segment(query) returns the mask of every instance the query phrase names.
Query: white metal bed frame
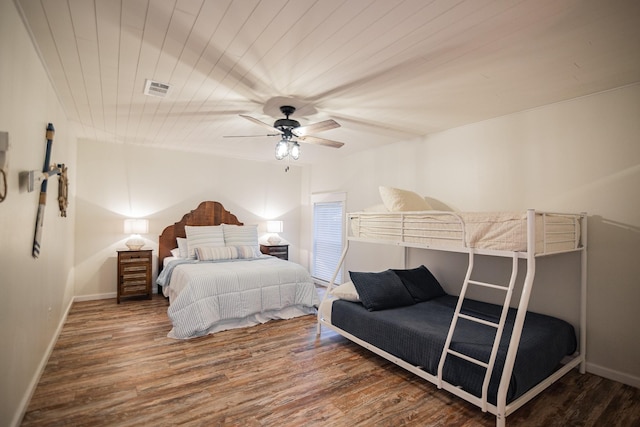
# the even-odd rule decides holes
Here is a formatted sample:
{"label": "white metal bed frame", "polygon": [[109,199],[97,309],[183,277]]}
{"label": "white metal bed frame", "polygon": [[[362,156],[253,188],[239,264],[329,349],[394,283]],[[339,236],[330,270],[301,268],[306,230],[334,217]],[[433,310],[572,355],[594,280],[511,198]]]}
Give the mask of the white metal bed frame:
{"label": "white metal bed frame", "polygon": [[[349,230],[350,215],[346,220],[347,239],[336,269],[324,295],[324,299],[328,299],[337,276],[344,262],[351,241],[392,245],[408,248],[419,248],[467,253],[469,258],[467,271],[462,288],[439,363],[437,375],[432,375],[422,369],[370,344],[331,324],[318,312],[317,334],[323,325],[403,368],[436,385],[470,402],[496,416],[496,426],[502,427],[506,426],[506,417],[518,409],[578,365],[580,373],[585,373],[586,329],[587,240],[587,213],[579,213],[579,228],[575,229],[574,239],[575,243],[574,249],[551,252],[547,252],[547,245],[557,239],[552,232],[546,232],[547,220],[555,215],[575,215],[550,212],[537,212],[531,208],[527,212],[527,252],[471,248],[466,243],[464,222],[460,216],[452,212],[429,212],[432,216],[450,219],[453,224],[458,224],[458,233],[459,247],[443,246],[408,242],[404,233],[413,233],[410,220],[405,222],[405,216],[401,214],[401,227],[395,240],[383,239],[362,238],[350,236]],[[536,257],[576,251],[581,252],[580,265],[580,316],[579,351],[563,360],[562,367],[521,396],[507,404],[506,399],[509,382],[513,369],[535,276]],[[489,362],[485,363],[453,351],[449,348],[458,317],[495,327],[497,331]],[[501,379],[498,390],[496,406],[487,402],[487,391],[508,309],[510,304],[518,269],[518,259],[526,259],[526,272]],[[491,323],[462,314],[460,310],[469,285],[505,290],[505,298],[500,323]],[[442,373],[445,360],[448,355],[454,355],[486,368],[486,373],[480,398],[442,379]],[[512,272],[508,285],[479,282],[471,279],[476,254],[512,258]],[[543,233],[543,248],[536,253],[536,220],[536,215],[542,215]]]}

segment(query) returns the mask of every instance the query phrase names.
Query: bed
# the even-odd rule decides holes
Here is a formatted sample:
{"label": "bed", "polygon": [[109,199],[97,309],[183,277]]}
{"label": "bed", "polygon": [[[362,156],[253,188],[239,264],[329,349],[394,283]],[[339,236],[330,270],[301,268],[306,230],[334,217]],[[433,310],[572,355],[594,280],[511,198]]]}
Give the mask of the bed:
{"label": "bed", "polygon": [[287,319],[315,313],[320,301],[314,284],[307,270],[295,263],[259,253],[257,226],[243,224],[218,202],[204,201],[194,210],[184,215],[181,220],[165,228],[159,238],[159,272],[157,280],[159,291],[169,299],[168,315],[174,325],[168,335],[173,338],[188,339],[230,329],[245,327],[277,319]]}
{"label": "bed", "polygon": [[[497,426],[504,426],[508,416],[576,366],[584,373],[586,341],[586,214],[566,214],[529,210],[522,212],[456,212],[408,209],[403,211],[366,211],[347,214],[345,228],[348,234],[343,252],[318,311],[318,335],[323,327],[327,327],[417,375],[495,415]],[[467,271],[459,296],[446,295],[426,266],[376,272],[349,272],[351,281],[336,286],[335,281],[353,241],[469,254]],[[568,252],[580,252],[580,316],[579,331],[563,320],[527,311],[535,277],[536,258]],[[509,283],[500,284],[475,281],[473,277],[474,264],[479,255],[512,258]],[[504,293],[504,305],[489,304],[469,299],[466,295],[469,288],[499,290]],[[519,259],[526,259],[526,273],[518,301],[510,301],[517,281]]]}
{"label": "bed", "polygon": [[[444,294],[429,300],[399,307],[370,311],[361,303],[341,299],[325,300],[321,306],[321,316],[332,325],[393,357],[419,368],[437,382],[438,366],[458,299],[456,296]],[[562,320],[541,314],[528,312],[525,320],[520,345],[507,391],[506,402],[511,403],[553,372],[562,360],[576,351],[577,340],[573,326]],[[488,362],[493,342],[493,333],[491,328],[470,321],[460,320],[453,339],[452,349]],[[484,369],[461,358],[447,358],[443,371],[443,380],[481,399]],[[496,406],[500,374],[504,367],[509,341],[515,318],[516,310],[510,309],[500,343],[495,365],[487,391],[487,402]],[[498,322],[502,306],[467,299],[462,313],[472,313],[487,321]]]}

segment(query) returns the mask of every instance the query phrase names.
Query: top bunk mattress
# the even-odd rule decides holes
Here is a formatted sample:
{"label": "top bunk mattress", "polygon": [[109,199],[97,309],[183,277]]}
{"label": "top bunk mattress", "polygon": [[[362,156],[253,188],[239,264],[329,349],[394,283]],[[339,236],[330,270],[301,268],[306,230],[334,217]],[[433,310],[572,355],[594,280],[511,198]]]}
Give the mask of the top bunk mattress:
{"label": "top bunk mattress", "polygon": [[[358,212],[349,214],[350,230],[350,237],[359,239],[378,240],[410,246],[417,246],[438,249],[472,248],[493,250],[527,252],[528,211],[516,212],[459,212],[437,211],[417,211],[415,212]],[[531,211],[535,224],[535,253],[539,255],[576,250],[580,248],[580,225],[581,215],[538,212]]]}

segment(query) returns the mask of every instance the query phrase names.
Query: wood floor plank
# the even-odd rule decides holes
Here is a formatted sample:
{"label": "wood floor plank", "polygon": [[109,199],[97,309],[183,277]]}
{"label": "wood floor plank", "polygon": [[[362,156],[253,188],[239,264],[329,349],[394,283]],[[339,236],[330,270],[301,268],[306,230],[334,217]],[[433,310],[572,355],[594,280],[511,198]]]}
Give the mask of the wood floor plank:
{"label": "wood floor plank", "polygon": [[[191,340],[175,340],[166,337],[171,327],[166,312],[168,303],[158,295],[151,300],[130,300],[117,304],[112,300],[79,302],[74,304],[23,419],[22,426],[240,426],[244,427],[355,426],[452,426],[464,427],[495,426],[495,417],[444,391],[326,329],[317,338],[315,316],[309,316],[224,332]],[[640,427],[640,390],[589,374],[582,375],[573,371],[507,418],[507,426],[601,426]]]}

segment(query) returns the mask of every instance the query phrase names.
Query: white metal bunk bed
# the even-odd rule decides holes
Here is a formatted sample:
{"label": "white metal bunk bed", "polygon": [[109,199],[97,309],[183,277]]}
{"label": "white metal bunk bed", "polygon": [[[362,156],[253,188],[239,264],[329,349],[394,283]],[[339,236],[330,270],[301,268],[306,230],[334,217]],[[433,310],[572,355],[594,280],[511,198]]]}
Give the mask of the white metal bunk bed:
{"label": "white metal bunk bed", "polygon": [[[500,231],[499,236],[508,235],[504,239],[487,230],[495,226],[493,216],[485,214],[468,214],[438,211],[385,213],[361,212],[348,214],[346,219],[347,241],[318,313],[318,335],[323,325],[396,364],[481,408],[483,412],[490,412],[496,416],[496,426],[506,426],[506,417],[537,395],[568,372],[578,366],[581,373],[585,373],[586,327],[586,281],[587,215],[531,211],[507,214],[508,229]],[[413,365],[331,324],[331,292],[338,273],[341,268],[352,241],[394,245],[407,248],[418,248],[468,253],[468,267],[439,363],[437,375],[428,374],[422,367]],[[562,361],[563,366],[514,401],[507,403],[507,390],[514,365],[535,276],[536,257],[547,256],[568,252],[580,252],[580,306],[579,351]],[[451,350],[450,344],[459,318],[486,324],[497,329],[496,336],[488,364]],[[519,259],[526,259],[526,273],[503,369],[495,405],[487,402],[487,388],[494,365],[497,350],[516,281]],[[504,290],[505,296],[502,314],[498,323],[491,323],[462,314],[460,310],[469,285]],[[481,398],[443,380],[443,367],[446,359],[450,354],[486,368]],[[475,255],[507,257],[512,259],[512,270],[508,285],[480,282],[472,279]]]}

